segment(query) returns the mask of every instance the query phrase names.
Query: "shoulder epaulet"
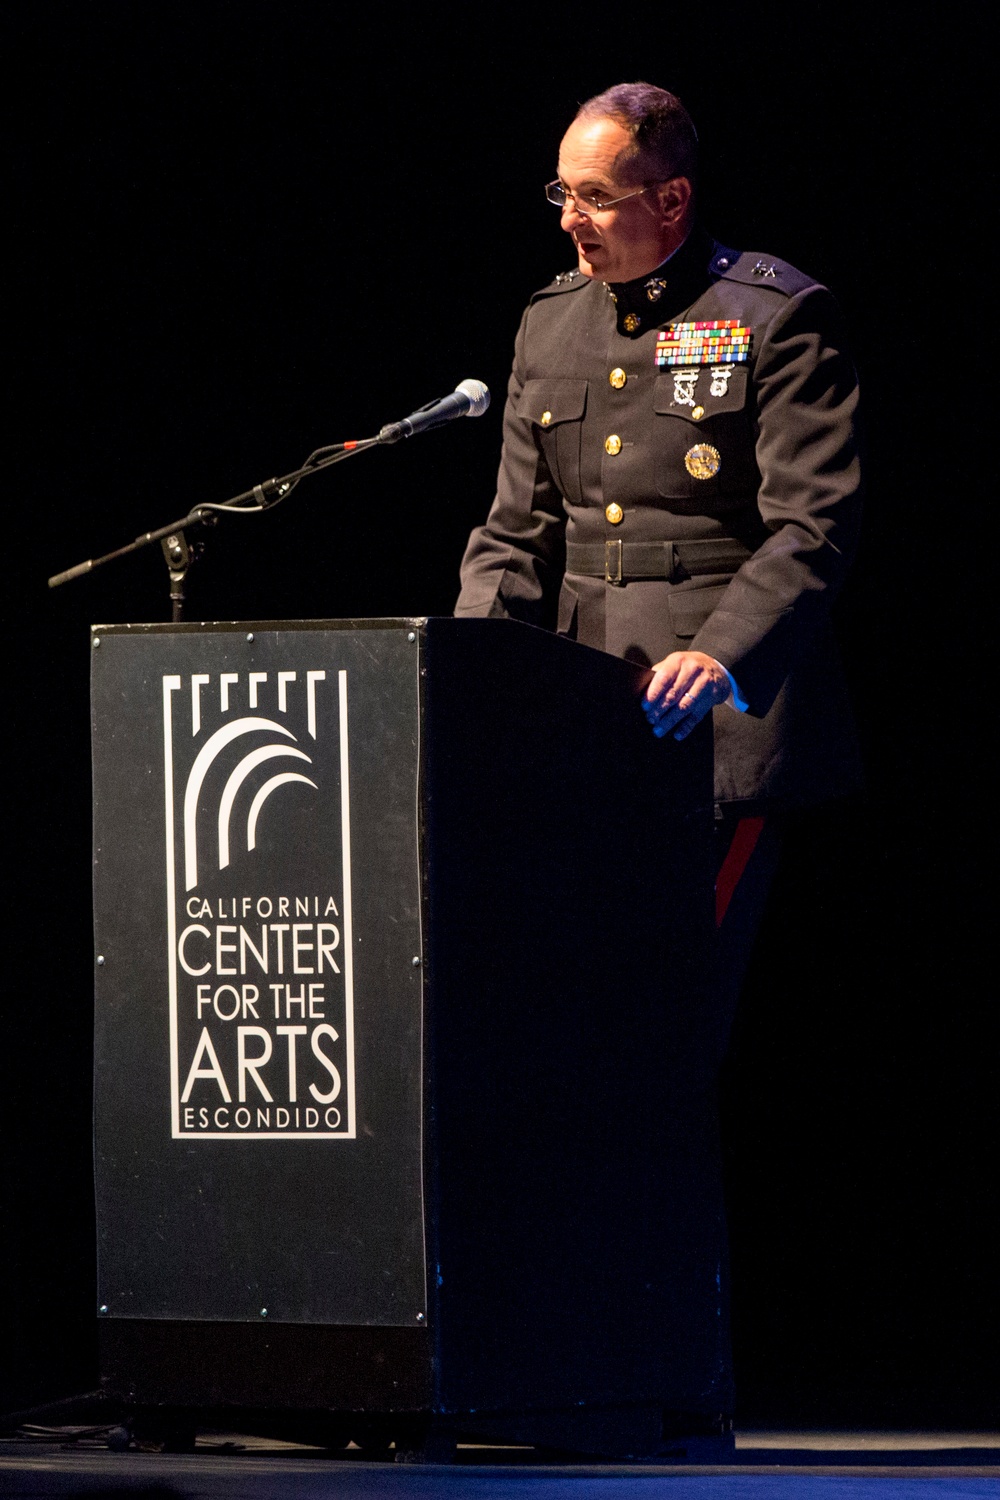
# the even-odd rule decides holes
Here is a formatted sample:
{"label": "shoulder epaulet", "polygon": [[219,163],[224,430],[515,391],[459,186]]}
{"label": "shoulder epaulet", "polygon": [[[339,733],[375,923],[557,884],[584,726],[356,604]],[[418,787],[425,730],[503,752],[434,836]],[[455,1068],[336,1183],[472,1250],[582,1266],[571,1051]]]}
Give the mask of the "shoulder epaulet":
{"label": "shoulder epaulet", "polygon": [[741,252],[729,249],[720,248],[710,263],[710,272],[725,279],[768,289],[789,296],[819,285],[814,279],[778,258],[753,252]]}
{"label": "shoulder epaulet", "polygon": [[535,292],[530,299],[531,303],[539,297],[545,297],[574,290],[589,284],[591,278],[585,277],[578,269],[574,268],[556,275],[552,282]]}

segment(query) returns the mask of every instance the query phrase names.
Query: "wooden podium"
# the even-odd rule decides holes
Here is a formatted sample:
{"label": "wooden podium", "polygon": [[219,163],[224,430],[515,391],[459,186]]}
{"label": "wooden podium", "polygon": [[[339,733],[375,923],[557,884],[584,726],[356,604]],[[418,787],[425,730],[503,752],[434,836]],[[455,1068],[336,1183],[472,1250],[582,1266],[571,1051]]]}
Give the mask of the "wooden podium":
{"label": "wooden podium", "polygon": [[218,1424],[254,1414],[259,1429],[401,1443],[464,1434],[638,1457],[662,1450],[664,1423],[708,1424],[731,1407],[724,1233],[713,1105],[718,1036],[706,973],[712,938],[712,753],[708,725],[682,744],[653,739],[637,702],[648,672],[512,621],[397,620],[94,627],[92,660],[95,816],[96,1132],[101,1373],[106,1395],[147,1417]]}

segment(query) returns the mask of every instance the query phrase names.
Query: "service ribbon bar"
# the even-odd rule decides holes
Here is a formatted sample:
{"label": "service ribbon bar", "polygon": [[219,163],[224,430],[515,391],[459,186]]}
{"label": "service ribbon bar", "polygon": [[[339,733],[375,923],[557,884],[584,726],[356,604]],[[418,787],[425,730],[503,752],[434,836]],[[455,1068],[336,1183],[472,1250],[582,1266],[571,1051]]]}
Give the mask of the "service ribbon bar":
{"label": "service ribbon bar", "polygon": [[655,351],[655,365],[661,368],[671,366],[692,366],[739,363],[748,361],[751,344],[751,330],[735,320],[716,320],[679,323],[673,324],[659,332]]}

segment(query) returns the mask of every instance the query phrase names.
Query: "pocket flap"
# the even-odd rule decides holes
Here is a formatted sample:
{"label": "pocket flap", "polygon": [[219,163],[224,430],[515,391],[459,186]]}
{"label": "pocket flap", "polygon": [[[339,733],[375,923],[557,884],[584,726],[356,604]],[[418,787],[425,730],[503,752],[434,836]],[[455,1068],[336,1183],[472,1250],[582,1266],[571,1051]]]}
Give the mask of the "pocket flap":
{"label": "pocket flap", "polygon": [[530,380],[526,382],[518,400],[517,415],[546,429],[566,421],[580,420],[585,412],[588,382],[582,379],[559,378],[561,379]]}
{"label": "pocket flap", "polygon": [[657,414],[679,416],[692,420],[691,412],[698,406],[703,408],[703,421],[715,415],[742,409],[746,400],[748,372],[746,364],[730,364],[718,366],[709,365],[680,369],[656,377],[654,382],[653,409]]}
{"label": "pocket flap", "polygon": [[725,585],[700,588],[672,590],[669,597],[669,606],[672,630],[675,636],[682,639],[693,638],[720,602],[725,592]]}

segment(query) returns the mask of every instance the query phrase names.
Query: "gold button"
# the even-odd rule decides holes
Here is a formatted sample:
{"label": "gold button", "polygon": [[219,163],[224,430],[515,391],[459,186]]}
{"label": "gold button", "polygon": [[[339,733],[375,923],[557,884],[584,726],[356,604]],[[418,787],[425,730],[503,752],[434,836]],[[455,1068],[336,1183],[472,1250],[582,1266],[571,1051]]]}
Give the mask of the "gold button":
{"label": "gold button", "polygon": [[550,410],[545,410],[541,415],[540,422],[541,420],[541,425],[548,426],[552,419],[552,414]]}
{"label": "gold button", "polygon": [[618,366],[610,372],[609,381],[612,387],[616,390],[620,390],[625,386],[627,379],[625,371]]}
{"label": "gold button", "polygon": [[606,452],[611,456],[616,456],[621,452],[622,446],[622,441],[619,435],[613,434],[607,437],[604,444]]}
{"label": "gold button", "polygon": [[620,524],[623,519],[624,513],[621,507],[616,503],[611,503],[606,507],[605,514],[607,521],[614,525]]}
{"label": "gold button", "polygon": [[691,415],[694,420],[699,421],[703,418],[705,411],[704,406],[698,405],[693,408]]}
{"label": "gold button", "polygon": [[632,311],[625,316],[623,321],[625,330],[630,333],[634,332],[639,328],[641,321],[640,317]]}

